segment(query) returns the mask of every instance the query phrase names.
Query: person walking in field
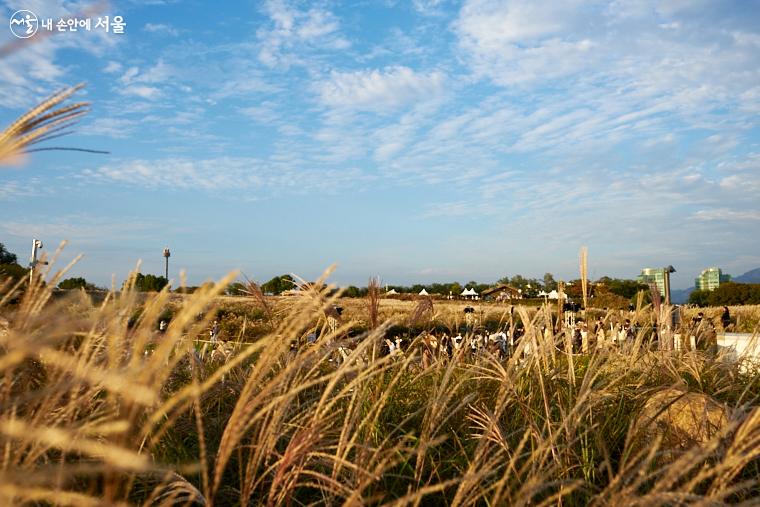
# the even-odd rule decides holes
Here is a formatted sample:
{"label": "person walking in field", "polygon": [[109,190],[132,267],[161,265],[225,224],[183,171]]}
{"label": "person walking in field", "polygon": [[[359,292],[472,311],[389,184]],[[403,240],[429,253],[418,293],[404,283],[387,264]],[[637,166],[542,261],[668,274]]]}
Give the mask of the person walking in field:
{"label": "person walking in field", "polygon": [[630,319],[626,319],[624,324],[623,329],[625,333],[625,341],[628,343],[632,343],[635,339],[635,334],[632,328]]}
{"label": "person walking in field", "polygon": [[591,348],[590,345],[590,337],[587,322],[586,324],[585,320],[580,323],[579,327],[579,331],[581,339],[581,352],[584,354],[588,354]]}
{"label": "person walking in field", "polygon": [[217,342],[218,337],[219,333],[219,325],[218,320],[214,320],[210,332],[210,339],[211,343],[215,345]]}
{"label": "person walking in field", "polygon": [[729,310],[727,306],[723,306],[723,312],[721,316],[721,323],[724,331],[728,331],[729,328],[731,324],[731,318]]}
{"label": "person walking in field", "polygon": [[595,330],[596,338],[596,348],[606,348],[606,339],[604,326],[604,322],[602,317],[598,317],[596,324]]}

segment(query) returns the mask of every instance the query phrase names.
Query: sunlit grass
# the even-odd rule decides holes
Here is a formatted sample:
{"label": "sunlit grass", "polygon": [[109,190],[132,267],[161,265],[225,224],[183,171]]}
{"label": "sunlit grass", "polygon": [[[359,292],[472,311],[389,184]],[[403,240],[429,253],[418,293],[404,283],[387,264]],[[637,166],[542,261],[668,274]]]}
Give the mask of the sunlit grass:
{"label": "sunlit grass", "polygon": [[[552,312],[547,308],[488,309],[498,323],[519,321],[527,332],[510,358],[501,359],[486,352],[473,356],[463,351],[451,359],[441,353],[423,368],[422,337],[410,336],[403,355],[391,357],[381,353],[384,336],[394,324],[413,324],[414,330],[435,326],[458,330],[463,320],[455,308],[428,302],[403,310],[376,295],[345,314],[334,331],[325,323],[331,307],[345,304],[327,283],[309,284],[300,296],[269,302],[252,287],[250,298],[218,298],[234,274],[179,299],[166,291],[143,297],[130,284],[96,304],[83,292],[52,298],[56,277],[48,273],[49,284],[38,277],[30,288],[19,284],[2,303],[0,326],[0,445],[0,504],[102,505],[119,503],[157,505],[364,504],[514,505],[661,504],[756,502],[759,490],[760,418],[758,368],[701,352],[665,353],[649,349],[643,329],[633,344],[582,355],[567,354],[567,337],[542,331]],[[215,349],[203,340],[219,306],[232,310],[236,304],[261,317],[256,339],[246,339],[247,316]],[[164,334],[157,332],[157,324],[170,311],[171,319]],[[316,329],[320,338],[308,346],[305,337]],[[637,318],[649,318],[648,307],[639,307]]]}

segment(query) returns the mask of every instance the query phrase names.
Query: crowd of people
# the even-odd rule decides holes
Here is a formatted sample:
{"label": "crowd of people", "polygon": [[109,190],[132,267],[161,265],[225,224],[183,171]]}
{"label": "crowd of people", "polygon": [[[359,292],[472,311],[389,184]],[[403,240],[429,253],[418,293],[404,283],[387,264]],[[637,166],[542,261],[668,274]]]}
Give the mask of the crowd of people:
{"label": "crowd of people", "polygon": [[[702,312],[688,322],[682,322],[675,311],[672,325],[661,331],[656,323],[645,325],[631,321],[635,314],[631,311],[628,319],[624,314],[601,316],[587,320],[577,317],[577,312],[567,312],[562,320],[532,327],[532,332],[539,333],[543,343],[552,343],[558,350],[565,351],[569,350],[575,354],[589,354],[599,349],[624,349],[631,346],[639,337],[643,346],[652,350],[663,349],[697,350],[712,351],[717,350],[717,331],[711,319],[707,319]],[[458,332],[442,331],[425,331],[414,333],[410,330],[405,333],[389,333],[382,339],[380,354],[397,358],[407,354],[411,345],[416,343],[423,365],[429,365],[436,361],[457,359],[466,360],[486,354],[505,359],[517,353],[524,355],[530,354],[534,343],[533,337],[521,347],[521,343],[525,340],[526,330],[519,320],[512,324],[508,322],[488,331],[478,321],[473,310],[468,306],[465,310],[466,322]],[[348,356],[355,344],[349,339],[340,341],[332,361],[340,362]],[[331,336],[335,334],[342,311],[338,308],[326,313],[327,330]],[[214,347],[219,342],[220,328],[218,320],[214,320],[209,330],[210,344]],[[731,327],[731,315],[725,306],[719,322],[725,331]],[[319,339],[318,333],[312,332],[305,338],[304,347],[313,344]],[[294,341],[291,345],[290,354],[296,354],[300,344]],[[163,321],[160,326],[160,333],[165,329],[166,325]]]}
{"label": "crowd of people", "polygon": [[[534,332],[540,333],[544,343],[553,343],[558,350],[565,351],[569,349],[573,354],[589,354],[599,349],[623,349],[631,347],[640,337],[642,346],[654,350],[666,350],[673,349],[688,350],[717,351],[717,333],[714,323],[701,312],[689,322],[682,325],[680,321],[666,329],[660,329],[656,323],[645,325],[632,323],[630,318],[608,319],[601,317],[587,321],[581,318],[575,319],[572,314],[559,325],[555,322],[550,326],[544,325],[534,328]],[[520,344],[525,338],[525,328],[519,323],[512,330],[510,324],[506,323],[497,332],[488,332],[484,329],[476,327],[456,334],[428,332],[422,332],[419,336],[423,364],[429,364],[439,359],[471,358],[487,352],[501,359],[506,358],[518,352],[524,355],[530,353],[533,340],[520,348]],[[393,356],[401,356],[417,337],[407,336],[396,336],[384,339],[383,353]],[[730,327],[730,315],[725,307],[721,322],[724,331]]]}

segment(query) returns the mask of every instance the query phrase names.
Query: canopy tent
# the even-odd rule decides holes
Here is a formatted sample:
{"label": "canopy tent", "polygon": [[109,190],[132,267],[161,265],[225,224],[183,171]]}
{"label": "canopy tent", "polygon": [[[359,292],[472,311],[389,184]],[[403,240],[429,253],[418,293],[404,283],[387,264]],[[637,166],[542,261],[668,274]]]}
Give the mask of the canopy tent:
{"label": "canopy tent", "polygon": [[469,298],[477,298],[478,294],[473,288],[467,288],[460,294],[462,297]]}
{"label": "canopy tent", "polygon": [[390,289],[390,290],[386,292],[386,295],[398,295],[399,293],[394,289]]}
{"label": "canopy tent", "polygon": [[419,293],[420,296],[427,296],[430,294],[423,288]]}

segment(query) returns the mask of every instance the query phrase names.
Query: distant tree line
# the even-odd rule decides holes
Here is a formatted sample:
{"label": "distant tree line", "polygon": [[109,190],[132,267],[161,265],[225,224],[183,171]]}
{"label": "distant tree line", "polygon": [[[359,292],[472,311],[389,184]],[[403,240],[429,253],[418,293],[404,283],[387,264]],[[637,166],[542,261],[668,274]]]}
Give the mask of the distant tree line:
{"label": "distant tree line", "polygon": [[[430,294],[445,296],[452,295],[459,295],[466,288],[472,288],[479,293],[492,287],[504,284],[520,290],[524,297],[531,298],[538,297],[542,291],[547,293],[558,288],[558,283],[551,273],[546,273],[541,279],[533,278],[527,278],[521,275],[507,276],[501,278],[494,283],[484,283],[473,281],[463,284],[458,282],[423,284],[416,284],[408,286],[398,285],[387,285],[388,290],[392,289],[399,293],[405,293],[418,294],[423,288]],[[589,296],[614,296],[620,300],[625,299],[626,303],[636,298],[639,291],[647,291],[649,287],[634,280],[609,278],[605,276],[595,281],[588,280]],[[580,278],[564,283],[564,291],[569,297],[581,299],[582,295],[582,286]],[[345,288],[343,293],[344,297],[364,297],[367,293],[367,287],[351,286]]]}
{"label": "distant tree line", "polygon": [[726,306],[737,305],[760,304],[760,284],[747,284],[728,282],[721,285],[712,291],[698,290],[691,292],[689,299],[689,303],[702,307],[709,306]]}
{"label": "distant tree line", "polygon": [[59,283],[58,288],[66,290],[82,289],[89,290],[94,290],[98,288],[94,284],[87,282],[85,278],[81,277],[72,277],[64,280]]}
{"label": "distant tree line", "polygon": [[[558,283],[552,274],[547,272],[541,279],[524,277],[518,274],[513,276],[505,276],[490,284],[473,281],[463,284],[458,282],[404,285],[386,285],[388,290],[394,289],[397,293],[407,293],[416,294],[425,289],[429,294],[445,296],[458,295],[466,288],[471,288],[480,293],[494,286],[504,284],[520,290],[525,297],[537,297],[541,291],[548,292],[558,289]],[[711,306],[760,304],[760,284],[745,284],[729,282],[712,291],[692,291],[688,303],[700,306]],[[611,306],[635,299],[639,291],[646,291],[648,300],[648,286],[635,280],[613,278],[605,276],[593,282],[589,280],[589,295],[611,303],[607,306]],[[17,256],[9,251],[0,242],[0,277],[10,277],[17,280],[28,274],[28,268],[19,265]],[[288,290],[292,290],[297,285],[294,279],[289,273],[274,277],[259,287],[265,295],[279,295]],[[141,292],[161,291],[169,282],[164,276],[137,273],[134,287]],[[83,289],[90,290],[98,288],[81,277],[73,277],[61,281],[58,287],[62,289]],[[580,278],[564,283],[564,291],[571,298],[579,300],[582,296],[582,286]],[[343,290],[344,297],[366,297],[368,288],[350,285]],[[230,285],[226,292],[230,295],[248,295],[245,284],[237,282]],[[175,292],[192,293],[199,287],[181,287]]]}
{"label": "distant tree line", "polygon": [[27,275],[28,273],[28,269],[18,264],[16,255],[8,251],[4,245],[0,242],[0,279],[3,279],[7,277],[17,280]]}

